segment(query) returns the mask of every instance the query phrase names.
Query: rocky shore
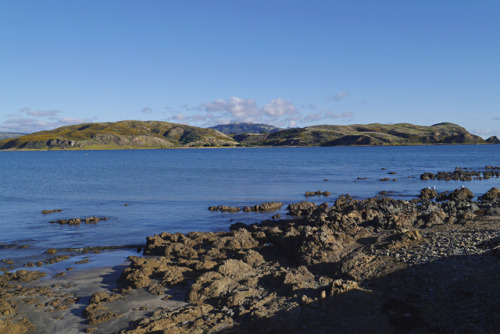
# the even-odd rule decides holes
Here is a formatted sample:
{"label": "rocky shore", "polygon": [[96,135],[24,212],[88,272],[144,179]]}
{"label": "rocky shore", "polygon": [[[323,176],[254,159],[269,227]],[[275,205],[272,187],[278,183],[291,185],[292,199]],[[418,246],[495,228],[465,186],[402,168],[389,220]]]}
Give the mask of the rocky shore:
{"label": "rocky shore", "polygon": [[[161,233],[147,238],[143,256],[131,256],[127,267],[120,271],[119,284],[87,295],[81,314],[85,319],[82,330],[99,333],[332,333],[496,333],[500,327],[500,317],[497,312],[500,307],[500,190],[494,188],[476,198],[466,187],[447,194],[437,194],[431,189],[423,189],[419,198],[405,201],[382,196],[358,201],[346,195],[320,205],[306,201],[289,205],[287,218],[248,225],[237,223],[232,225],[229,232],[193,232],[186,234]],[[24,272],[2,274],[0,282],[2,296],[0,332],[22,333],[31,330],[42,333],[29,319],[16,311],[17,305],[26,305],[38,289],[36,283],[23,283]],[[62,294],[54,307],[44,303],[39,310],[74,304],[75,294]],[[136,313],[126,312],[122,306],[133,304]],[[137,302],[138,293],[148,295],[142,304]]]}

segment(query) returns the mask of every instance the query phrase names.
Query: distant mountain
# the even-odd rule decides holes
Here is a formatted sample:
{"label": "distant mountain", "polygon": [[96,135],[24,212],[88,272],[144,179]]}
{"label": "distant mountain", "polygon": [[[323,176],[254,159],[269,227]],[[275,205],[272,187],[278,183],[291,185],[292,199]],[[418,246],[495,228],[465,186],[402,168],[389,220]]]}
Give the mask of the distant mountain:
{"label": "distant mountain", "polygon": [[26,135],[26,133],[22,133],[8,132],[0,132],[0,139],[6,139],[19,137],[25,135]]}
{"label": "distant mountain", "polygon": [[192,147],[211,147],[234,146],[239,144],[226,135],[215,130],[157,121],[121,121],[110,123],[89,123],[62,127],[51,131],[43,131],[11,139],[0,140],[0,149],[86,149],[159,148]]}
{"label": "distant mountain", "polygon": [[495,136],[492,136],[487,139],[486,140],[487,143],[492,144],[500,144],[500,140],[499,138]]}
{"label": "distant mountain", "polygon": [[444,144],[487,144],[485,140],[478,136],[471,134],[462,127],[452,123],[441,123],[430,126],[422,126],[405,123],[393,124],[375,124],[342,126],[338,125],[322,125],[284,130],[269,134],[232,136],[243,146],[368,146],[401,145]]}
{"label": "distant mountain", "polygon": [[250,134],[273,133],[283,129],[269,125],[254,123],[233,123],[229,124],[217,125],[209,128],[214,129],[228,135],[238,135],[246,133]]}

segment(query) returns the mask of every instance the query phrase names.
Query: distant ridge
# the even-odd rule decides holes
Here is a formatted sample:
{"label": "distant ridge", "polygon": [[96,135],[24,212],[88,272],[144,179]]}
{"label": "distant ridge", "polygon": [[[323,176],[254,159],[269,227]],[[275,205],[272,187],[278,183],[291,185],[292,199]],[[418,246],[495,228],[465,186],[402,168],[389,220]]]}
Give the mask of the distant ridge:
{"label": "distant ridge", "polygon": [[6,139],[19,137],[22,136],[27,134],[25,133],[7,132],[0,132],[0,139]]}
{"label": "distant ridge", "polygon": [[0,149],[33,149],[37,150],[58,149],[128,149],[153,148],[200,147],[211,147],[234,146],[238,143],[226,135],[215,130],[157,121],[119,121],[121,122],[97,123],[89,123],[62,127],[51,131],[43,131],[16,138],[0,141]]}
{"label": "distant ridge", "polygon": [[228,124],[217,125],[210,128],[221,132],[228,135],[238,135],[246,133],[256,134],[265,133],[274,133],[283,129],[277,127],[265,124],[259,123],[232,123]]}
{"label": "distant ridge", "polygon": [[476,135],[471,134],[462,127],[452,123],[445,122],[427,126],[414,125],[409,123],[387,124],[376,123],[363,125],[359,124],[343,126],[337,125],[321,125],[283,130],[273,133],[254,135],[249,134],[232,136],[243,146],[378,146],[401,145],[448,144],[482,144],[493,143],[493,139],[487,141]]}
{"label": "distant ridge", "polygon": [[[451,123],[440,123],[430,126],[420,126],[407,123],[391,124],[359,124],[343,126],[337,125],[321,125],[275,131],[273,126],[268,128],[270,132],[248,133],[227,135],[212,128],[201,128],[185,125],[156,121],[121,121],[105,123],[89,123],[63,127],[50,131],[44,131],[9,139],[0,140],[0,149],[24,149],[39,150],[62,149],[134,149],[157,148],[260,146],[380,146],[403,145],[458,144],[500,144],[499,138],[491,137],[486,140],[470,133],[461,126]],[[245,129],[248,123],[240,123],[237,128]]]}

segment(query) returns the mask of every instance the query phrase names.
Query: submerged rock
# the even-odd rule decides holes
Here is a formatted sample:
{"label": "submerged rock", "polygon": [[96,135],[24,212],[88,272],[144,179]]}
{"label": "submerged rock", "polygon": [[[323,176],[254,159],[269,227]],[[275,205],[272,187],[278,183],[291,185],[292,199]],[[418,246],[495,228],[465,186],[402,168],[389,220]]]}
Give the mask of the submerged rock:
{"label": "submerged rock", "polygon": [[103,217],[91,216],[92,217],[82,218],[78,218],[64,219],[52,221],[48,222],[54,224],[67,225],[79,225],[83,223],[88,224],[95,224],[103,220],[108,220],[108,218],[107,217]]}

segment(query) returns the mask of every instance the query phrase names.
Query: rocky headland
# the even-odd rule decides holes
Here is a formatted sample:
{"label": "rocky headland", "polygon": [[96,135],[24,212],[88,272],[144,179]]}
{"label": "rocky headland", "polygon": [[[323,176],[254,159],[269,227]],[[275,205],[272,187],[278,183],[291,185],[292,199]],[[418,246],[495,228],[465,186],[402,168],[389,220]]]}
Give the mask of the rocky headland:
{"label": "rocky headland", "polygon": [[[249,225],[234,223],[228,232],[161,233],[147,238],[142,256],[131,256],[127,267],[120,271],[119,284],[90,294],[86,297],[81,314],[86,320],[83,326],[87,332],[152,333],[328,333],[333,331],[342,333],[495,333],[500,327],[500,286],[498,282],[500,271],[500,189],[494,188],[477,197],[466,187],[444,195],[425,187],[418,198],[407,200],[380,197],[358,200],[344,194],[332,202],[319,205],[306,201],[287,206],[288,218]],[[15,328],[33,329],[33,322],[15,310],[27,303],[34,303],[47,313],[58,307],[71,309],[77,297],[59,287],[60,295],[29,283],[41,274],[18,271],[1,275],[2,310],[0,329]],[[36,293],[50,296],[44,304],[32,296]],[[139,294],[151,296],[142,303],[134,301]],[[124,311],[124,305],[134,305],[134,314]]]}

